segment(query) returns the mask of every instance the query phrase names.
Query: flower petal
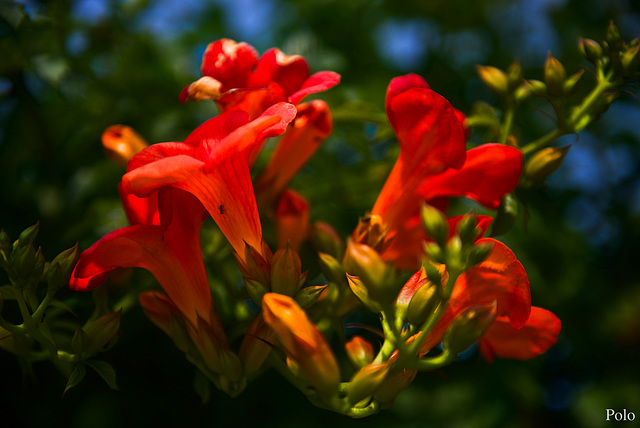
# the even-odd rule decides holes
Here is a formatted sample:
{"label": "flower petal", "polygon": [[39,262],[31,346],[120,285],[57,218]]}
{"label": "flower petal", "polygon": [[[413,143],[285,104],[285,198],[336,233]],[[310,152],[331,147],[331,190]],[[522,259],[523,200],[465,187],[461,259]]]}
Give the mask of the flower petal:
{"label": "flower petal", "polygon": [[464,196],[475,200],[487,208],[496,209],[499,205],[501,199],[518,185],[522,167],[522,156],[521,151],[515,148],[498,144],[487,144],[468,151],[466,161],[460,170],[449,169],[441,173],[428,177],[418,188],[417,193],[425,199],[429,200],[438,197]]}
{"label": "flower petal", "polygon": [[477,241],[479,243],[493,243],[493,248],[490,254],[482,263],[467,270],[458,280],[454,289],[452,300],[470,301],[476,304],[497,300],[497,306],[498,316],[507,315],[513,328],[519,328],[523,326],[529,317],[531,308],[531,300],[528,277],[523,267],[509,248],[502,243],[490,238],[485,238]]}
{"label": "flower petal", "polygon": [[257,88],[266,86],[270,82],[276,82],[283,88],[287,96],[292,94],[301,87],[303,83],[309,76],[309,67],[307,61],[299,55],[288,55],[276,48],[271,48],[264,53],[257,62],[255,70],[250,77],[247,87]]}
{"label": "flower petal", "polygon": [[292,104],[296,105],[305,97],[310,94],[327,90],[339,83],[341,78],[339,74],[331,71],[322,71],[315,73],[305,80],[300,88],[295,92],[289,96],[289,100]]}
{"label": "flower petal", "polygon": [[561,329],[561,321],[550,311],[537,307],[532,307],[531,315],[523,327],[519,329],[515,329],[506,317],[498,317],[483,337],[479,342],[479,350],[485,359],[492,361],[495,356],[522,360],[531,359],[546,352],[550,347],[556,343]]}
{"label": "flower petal", "polygon": [[210,76],[221,82],[223,86],[223,92],[232,88],[236,88],[247,87],[247,81],[257,62],[257,52],[252,46],[244,42],[238,43],[230,39],[221,39],[209,44],[204,53],[201,68],[201,76]]}

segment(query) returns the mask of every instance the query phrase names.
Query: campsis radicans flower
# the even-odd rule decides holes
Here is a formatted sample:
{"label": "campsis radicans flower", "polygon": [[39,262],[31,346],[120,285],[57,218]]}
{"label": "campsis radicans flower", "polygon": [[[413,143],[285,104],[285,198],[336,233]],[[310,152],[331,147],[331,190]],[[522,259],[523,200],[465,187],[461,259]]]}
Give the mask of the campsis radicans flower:
{"label": "campsis radicans flower", "polygon": [[250,121],[247,113],[236,110],[227,111],[209,120],[197,128],[182,142],[159,143],[149,146],[131,159],[128,165],[128,172],[123,176],[122,186],[125,193],[130,193],[140,197],[147,197],[157,189],[165,187],[179,188],[192,194],[200,201],[219,227],[240,259],[245,261],[245,246],[250,246],[263,256],[265,251],[262,244],[262,230],[249,170],[249,153],[264,142],[267,138],[281,134],[296,114],[295,106],[287,103],[279,103],[270,107],[256,119]]}
{"label": "campsis radicans flower", "polygon": [[[426,202],[444,209],[446,205],[446,198],[459,196],[473,199],[487,208],[496,209],[502,197],[515,188],[519,181],[522,165],[521,152],[514,148],[498,144],[487,144],[466,151],[463,115],[452,107],[447,100],[430,89],[425,80],[416,75],[411,74],[392,79],[387,91],[386,113],[400,143],[400,154],[371,211],[371,218],[380,218],[389,237],[380,248],[383,258],[404,269],[414,269],[418,266],[422,240],[427,238],[420,226],[419,209],[421,203]],[[358,228],[351,238],[362,242],[362,228]]]}
{"label": "campsis radicans flower", "polygon": [[297,55],[287,55],[276,48],[269,49],[259,58],[256,50],[250,45],[244,42],[238,43],[230,39],[221,39],[209,44],[204,53],[201,66],[201,78],[185,87],[179,96],[181,102],[191,99],[198,101],[206,99],[214,99],[222,112],[232,108],[238,108],[249,113],[253,119],[269,106],[278,102],[288,102],[296,105],[307,95],[329,89],[339,82],[341,76],[331,71],[322,71],[310,75],[308,62],[302,57]]}

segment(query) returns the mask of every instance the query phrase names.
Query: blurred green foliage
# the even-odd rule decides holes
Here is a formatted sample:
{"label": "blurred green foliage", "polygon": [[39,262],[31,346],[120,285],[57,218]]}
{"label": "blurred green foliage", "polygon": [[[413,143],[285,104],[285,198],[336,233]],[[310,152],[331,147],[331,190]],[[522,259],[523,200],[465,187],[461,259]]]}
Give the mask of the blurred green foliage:
{"label": "blurred green foliage", "polygon": [[[540,79],[549,48],[571,74],[586,66],[576,47],[578,35],[601,40],[609,20],[614,20],[627,40],[640,35],[640,11],[633,0],[494,0],[376,1],[300,0],[184,2],[131,0],[73,1],[56,0],[20,2],[1,0],[0,9],[0,225],[11,237],[40,220],[39,242],[47,259],[78,242],[83,250],[108,231],[127,225],[115,190],[123,171],[103,157],[99,136],[107,126],[118,123],[130,125],[151,142],[180,141],[199,124],[216,113],[213,103],[178,103],[179,90],[198,76],[199,59],[207,43],[222,37],[248,41],[261,52],[272,46],[307,57],[314,70],[333,69],[343,76],[342,84],[323,95],[336,114],[335,133],[292,184],[310,199],[313,219],[325,219],[347,235],[375,198],[398,152],[392,138],[373,138],[385,122],[353,120],[339,112],[364,112],[371,117],[382,117],[386,86],[392,77],[412,71],[423,76],[456,107],[468,113],[476,100],[497,101],[476,75],[474,64],[490,64],[504,69],[519,56],[526,77]],[[391,409],[367,421],[374,426],[553,427],[606,427],[605,409],[640,411],[640,268],[637,262],[640,228],[640,136],[637,125],[640,111],[636,97],[623,94],[616,107],[579,137],[569,136],[564,142],[576,144],[547,188],[528,190],[524,215],[504,238],[526,268],[531,281],[534,304],[553,310],[564,323],[560,341],[549,353],[531,362],[497,361],[490,365],[473,356],[436,373],[422,373]],[[215,391],[210,404],[203,406],[192,387],[193,371],[179,350],[135,308],[122,316],[123,333],[117,346],[103,356],[117,369],[121,391],[111,391],[94,375],[61,398],[66,380],[49,365],[36,366],[32,377],[24,380],[12,354],[0,353],[0,419],[21,421],[22,426],[249,426],[339,426],[357,423],[316,408],[274,372],[259,379],[235,400]],[[550,127],[550,119],[534,105],[515,121],[519,134],[530,140]],[[74,304],[92,297],[67,291],[66,297]],[[137,272],[133,280],[147,282],[150,276]]]}

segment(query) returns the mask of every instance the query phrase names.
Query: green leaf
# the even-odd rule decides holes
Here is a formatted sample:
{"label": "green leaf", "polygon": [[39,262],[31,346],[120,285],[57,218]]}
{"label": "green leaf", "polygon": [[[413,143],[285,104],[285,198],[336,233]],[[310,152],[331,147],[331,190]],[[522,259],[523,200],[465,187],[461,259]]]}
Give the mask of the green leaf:
{"label": "green leaf", "polygon": [[90,367],[99,375],[100,375],[107,384],[112,390],[119,390],[116,381],[116,373],[112,366],[108,363],[104,361],[94,360],[87,360],[83,362]]}
{"label": "green leaf", "polygon": [[207,404],[211,397],[211,382],[200,370],[196,370],[195,373],[193,384],[194,389],[201,398],[202,404]]}
{"label": "green leaf", "polygon": [[72,372],[70,376],[63,392],[63,397],[67,391],[76,386],[82,381],[86,373],[86,368],[84,364],[78,363]]}

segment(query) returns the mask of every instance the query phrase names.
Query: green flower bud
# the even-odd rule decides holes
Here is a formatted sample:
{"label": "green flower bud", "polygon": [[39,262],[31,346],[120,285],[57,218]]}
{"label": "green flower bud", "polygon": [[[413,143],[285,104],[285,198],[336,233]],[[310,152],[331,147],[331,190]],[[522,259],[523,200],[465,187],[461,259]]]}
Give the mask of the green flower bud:
{"label": "green flower bud", "polygon": [[469,244],[474,242],[480,236],[481,230],[477,226],[477,221],[476,216],[472,214],[464,215],[457,225],[457,232],[463,244]]}
{"label": "green flower bud", "polygon": [[94,355],[97,353],[107,349],[114,344],[119,332],[122,309],[118,311],[106,314],[101,316],[95,320],[88,323],[82,328],[88,338],[88,342],[85,343],[84,351],[89,355]]}
{"label": "green flower bud", "polygon": [[476,70],[479,76],[484,83],[492,90],[499,95],[506,95],[509,91],[509,85],[507,75],[504,71],[492,66],[481,66],[476,66]]}
{"label": "green flower bud", "polygon": [[546,96],[547,94],[547,87],[545,83],[541,81],[531,79],[533,80],[527,80],[525,83],[529,88],[534,95],[539,96]]}
{"label": "green flower bud", "polygon": [[495,218],[492,225],[491,236],[497,236],[509,231],[514,224],[518,213],[518,202],[515,196],[512,193],[505,195],[501,201]]}
{"label": "green flower bud", "polygon": [[523,177],[533,182],[539,182],[543,181],[560,167],[571,146],[570,145],[562,147],[553,147],[545,148],[535,153],[526,163],[524,168]]}
{"label": "green flower bud", "polygon": [[407,310],[408,321],[412,324],[419,325],[423,324],[434,312],[440,303],[441,299],[441,287],[429,282],[427,282],[418,289],[410,300]]}
{"label": "green flower bud", "polygon": [[584,73],[584,70],[580,70],[580,71],[570,76],[565,82],[563,88],[563,92],[565,96],[569,96],[574,94],[578,88],[578,84],[580,81]]}
{"label": "green flower bud", "polygon": [[631,78],[638,70],[640,59],[640,44],[637,44],[628,48],[623,51],[620,56],[620,63],[622,68],[622,72],[623,76],[627,78]]}
{"label": "green flower bud", "polygon": [[260,305],[262,301],[263,295],[270,291],[266,287],[266,286],[257,281],[249,279],[245,279],[245,286],[250,298],[258,305]]}
{"label": "green flower bud", "polygon": [[453,354],[457,354],[465,350],[481,338],[496,318],[496,304],[489,306],[474,306],[467,309],[455,318],[443,338],[443,345],[444,349]]}
{"label": "green flower bud", "polygon": [[302,309],[306,309],[312,306],[318,299],[322,293],[327,287],[329,285],[322,285],[318,286],[311,286],[303,288],[296,293],[294,299]]}
{"label": "green flower bud", "polygon": [[622,36],[620,31],[616,25],[611,20],[606,32],[605,39],[611,49],[615,52],[621,48],[622,44]]}
{"label": "green flower bud", "polygon": [[446,216],[436,208],[426,204],[421,204],[420,215],[423,226],[427,234],[433,238],[440,246],[444,246],[445,243],[449,235],[449,227]]}
{"label": "green flower bud", "polygon": [[488,257],[491,252],[493,248],[493,243],[489,242],[485,242],[477,245],[472,248],[469,253],[468,258],[467,267],[471,267],[478,264],[482,262]]}
{"label": "green flower bud", "polygon": [[519,86],[523,79],[522,70],[519,60],[516,59],[508,68],[506,72],[507,79],[508,83],[508,88],[509,92],[512,92]]}
{"label": "green flower bud", "polygon": [[46,277],[47,285],[52,292],[55,292],[64,286],[68,284],[72,272],[79,257],[78,242],[72,248],[65,250],[56,256],[50,264]]}
{"label": "green flower bud", "polygon": [[375,250],[368,245],[356,243],[350,240],[348,243],[343,263],[344,268],[348,274],[357,276],[365,287],[369,298],[376,302],[381,303],[391,301],[397,294],[397,288],[394,283],[395,277],[395,272],[392,266],[387,264]]}
{"label": "green flower bud", "polygon": [[18,239],[19,245],[27,245],[34,242],[38,234],[39,230],[39,221],[35,224],[27,228],[20,234]]}
{"label": "green flower bud", "polygon": [[544,67],[544,77],[548,92],[551,96],[561,96],[563,93],[563,89],[567,76],[565,68],[560,61],[553,57],[550,52]]}
{"label": "green flower bud", "polygon": [[430,260],[436,263],[445,263],[445,254],[441,247],[434,242],[425,242],[423,246],[423,250]]}
{"label": "green flower bud", "polygon": [[601,58],[603,54],[603,50],[600,44],[596,40],[580,38],[579,41],[579,49],[581,53],[584,57],[590,61],[595,63]]}
{"label": "green flower bud", "polygon": [[328,254],[324,253],[318,253],[319,258],[319,262],[320,268],[323,274],[329,281],[334,283],[339,284],[343,283],[345,278],[345,272],[343,268],[341,263],[332,256]]}
{"label": "green flower bud", "polygon": [[277,293],[286,295],[293,297],[297,292],[301,274],[301,261],[298,253],[287,245],[283,248],[279,249],[273,256],[271,263],[271,291]]}
{"label": "green flower bud", "polygon": [[312,225],[312,241],[318,252],[328,254],[336,259],[340,259],[343,254],[345,246],[344,241],[335,229],[327,223],[318,221]]}

